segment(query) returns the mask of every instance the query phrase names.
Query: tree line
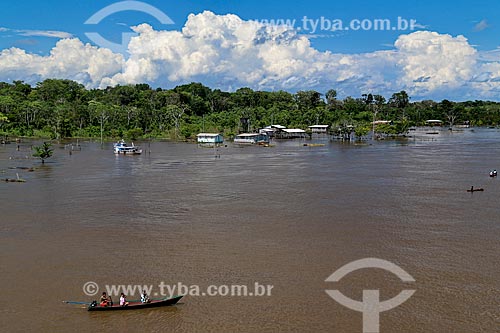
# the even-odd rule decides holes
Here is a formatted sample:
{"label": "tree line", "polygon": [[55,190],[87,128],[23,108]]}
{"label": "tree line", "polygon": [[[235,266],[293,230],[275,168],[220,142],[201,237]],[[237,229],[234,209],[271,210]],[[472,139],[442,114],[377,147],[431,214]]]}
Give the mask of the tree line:
{"label": "tree line", "polygon": [[[114,138],[154,138],[187,139],[194,138],[199,132],[218,132],[230,137],[242,131],[251,131],[273,124],[279,124],[291,128],[304,128],[316,124],[330,125],[333,131],[354,131],[359,138],[371,131],[373,120],[388,120],[389,124],[377,126],[377,132],[389,134],[400,134],[406,132],[409,126],[420,126],[430,119],[440,120],[450,126],[466,122],[473,126],[497,126],[500,122],[500,103],[489,101],[454,102],[447,100],[437,102],[430,100],[413,102],[405,91],[395,92],[389,99],[377,94],[363,94],[359,97],[348,97],[338,100],[336,91],[332,89],[324,93],[311,90],[292,93],[284,91],[255,91],[249,88],[241,88],[233,92],[227,92],[207,87],[200,83],[192,83],[178,86],[172,89],[153,88],[146,84],[109,87],[105,89],[87,89],[82,85],[72,80],[48,79],[33,86],[20,81],[10,83],[0,82],[0,135],[39,137],[56,139],[73,137]],[[248,124],[250,128],[242,126],[242,118]]]}

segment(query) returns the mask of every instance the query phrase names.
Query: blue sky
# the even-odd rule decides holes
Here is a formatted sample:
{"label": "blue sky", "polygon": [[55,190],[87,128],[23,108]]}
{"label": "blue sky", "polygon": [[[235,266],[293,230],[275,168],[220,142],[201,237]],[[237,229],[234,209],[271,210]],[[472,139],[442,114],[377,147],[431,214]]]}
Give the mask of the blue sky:
{"label": "blue sky", "polygon": [[[84,22],[100,10],[119,1],[90,1],[52,0],[44,1],[24,0],[3,5],[0,14],[0,50],[22,49],[27,55],[38,56],[30,58],[33,74],[25,68],[15,68],[16,57],[23,58],[24,54],[12,54],[0,56],[0,64],[9,69],[0,70],[0,81],[19,79],[27,81],[55,76],[79,80],[88,86],[102,86],[106,84],[135,83],[142,76],[120,75],[108,80],[95,80],[96,74],[84,69],[77,73],[50,70],[56,60],[49,57],[61,39],[70,38],[100,48],[104,47],[85,35],[89,32],[98,32],[104,39],[117,43],[121,41],[122,33],[131,32],[131,27],[147,22],[155,32],[181,31],[186,24],[189,15],[210,11],[218,17],[227,18],[227,14],[235,14],[244,22],[251,20],[295,20],[295,38],[306,37],[310,44],[309,54],[325,60],[326,55],[333,54],[329,61],[342,63],[342,69],[338,68],[329,73],[329,77],[301,80],[304,71],[290,65],[279,71],[291,71],[287,78],[272,72],[263,72],[259,78],[233,79],[231,70],[222,70],[216,79],[212,80],[207,71],[218,70],[217,64],[235,60],[234,55],[212,57],[207,69],[183,75],[165,72],[144,74],[143,79],[152,85],[173,86],[179,83],[199,80],[212,87],[235,89],[239,86],[250,86],[257,89],[283,89],[287,90],[322,89],[339,86],[339,91],[347,95],[358,95],[369,90],[381,89],[383,94],[389,94],[391,89],[408,89],[421,99],[428,98],[463,97],[463,90],[475,88],[478,98],[495,98],[491,91],[497,89],[497,50],[500,45],[500,2],[491,0],[443,2],[410,0],[406,1],[307,1],[301,0],[292,2],[276,1],[192,0],[188,1],[146,0],[144,2],[160,10],[173,20],[174,24],[162,24],[149,14],[135,11],[122,11],[109,16],[96,25],[88,25]],[[399,18],[417,21],[415,30],[363,31],[328,31],[319,27],[314,32],[311,24],[323,21],[325,26],[334,20],[342,20],[344,26],[357,19],[362,20],[389,19],[393,25]],[[444,78],[433,77],[441,65],[437,63],[429,69],[424,58],[418,65],[410,54],[419,52],[417,48],[422,46],[422,37],[429,42],[424,50],[436,43],[440,44],[444,57],[453,54],[447,61],[458,61],[462,53],[471,67],[441,72]],[[272,67],[272,55],[261,52],[248,52],[248,62],[255,66]],[[362,72],[374,68],[381,72],[372,80],[399,80],[398,84],[378,84],[355,86],[364,81]],[[289,58],[278,57],[284,67],[293,62],[293,54],[302,47],[287,40],[277,52],[292,54]],[[411,40],[402,40],[397,48],[394,43],[403,36],[410,35],[416,31],[428,31],[439,35],[412,35]],[[135,51],[153,64],[170,59],[168,55],[160,59],[143,53]],[[125,63],[132,57],[126,68],[133,68],[134,52],[122,51]],[[276,42],[274,34],[263,36],[269,49]],[[230,34],[227,21],[214,34]],[[262,63],[254,63],[250,55],[263,58]],[[304,29],[303,20],[306,16],[312,22]],[[391,60],[393,50],[400,51],[396,59]],[[208,16],[197,21],[207,25]],[[178,37],[162,35],[171,42]],[[348,76],[345,72],[350,65],[353,71]],[[193,44],[190,50],[184,57],[193,55]],[[210,46],[219,45],[213,40],[209,40]],[[185,50],[170,50],[178,55]],[[462,34],[467,41],[455,39]],[[317,72],[330,67],[326,63]],[[464,81],[450,84],[450,79]],[[482,75],[473,74],[479,70],[485,71]],[[245,63],[247,59],[239,57],[238,61]],[[201,50],[208,46],[197,43]],[[273,77],[273,83],[268,85],[269,77]],[[440,56],[434,52],[429,58]],[[411,82],[416,82],[419,87],[413,87]],[[288,83],[279,85],[279,79]],[[196,33],[204,34],[201,27]],[[373,57],[378,59],[374,62],[369,62]],[[300,61],[307,62],[305,55]],[[164,79],[165,74],[173,79]],[[62,56],[57,61],[65,61]]]}
{"label": "blue sky", "polygon": [[[277,1],[192,0],[186,1],[148,0],[146,2],[165,12],[176,24],[165,27],[149,15],[135,12],[124,12],[115,14],[102,22],[96,29],[117,41],[121,33],[131,29],[117,23],[132,25],[147,22],[157,28],[181,29],[189,14],[210,10],[217,14],[235,14],[246,20],[257,19],[296,19],[299,25],[304,17],[315,19],[326,18],[331,20],[340,19],[347,21],[354,19],[370,19],[385,18],[395,20],[399,17],[416,20],[421,25],[432,31],[454,35],[463,35],[480,50],[491,50],[500,46],[500,15],[500,2],[492,0],[474,2],[461,0],[451,3],[447,2],[408,0],[410,1],[327,1],[323,0],[309,1],[300,0],[291,2]],[[71,1],[53,0],[43,1],[26,0],[17,2],[10,2],[8,6],[4,5],[0,14],[0,27],[21,30],[52,30],[70,33],[86,42],[92,42],[83,35],[90,29],[84,22],[96,12],[106,6],[119,1]],[[400,33],[399,31],[358,31],[343,33],[327,33],[324,37],[314,38],[313,45],[321,50],[350,53],[367,52],[390,48]],[[55,45],[56,39],[22,35],[4,32],[0,39],[0,49],[16,46],[28,49],[33,52],[46,53]],[[487,23],[482,31],[476,31],[475,26],[483,21]]]}

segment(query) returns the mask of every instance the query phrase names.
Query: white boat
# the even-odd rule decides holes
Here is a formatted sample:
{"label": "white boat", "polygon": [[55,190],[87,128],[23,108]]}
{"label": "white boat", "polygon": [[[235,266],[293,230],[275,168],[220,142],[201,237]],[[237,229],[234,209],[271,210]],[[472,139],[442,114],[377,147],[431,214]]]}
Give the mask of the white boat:
{"label": "white boat", "polygon": [[137,154],[141,154],[143,149],[139,149],[141,148],[136,146],[132,143],[131,145],[127,145],[124,140],[122,140],[114,144],[114,153],[117,154],[122,154],[126,155],[126,154],[130,155]]}
{"label": "white boat", "polygon": [[234,140],[235,145],[236,144],[258,144],[262,145],[269,144],[269,137],[267,134],[263,133],[244,133],[236,136]]}

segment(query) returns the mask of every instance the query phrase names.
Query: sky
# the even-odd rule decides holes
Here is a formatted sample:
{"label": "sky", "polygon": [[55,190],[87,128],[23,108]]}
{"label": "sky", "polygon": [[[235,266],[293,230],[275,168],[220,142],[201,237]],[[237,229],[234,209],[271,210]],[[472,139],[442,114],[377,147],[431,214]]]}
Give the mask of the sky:
{"label": "sky", "polygon": [[365,93],[380,94],[388,98],[394,93],[404,90],[415,100],[500,100],[500,2],[493,0],[442,2],[424,0],[392,1],[346,1],[324,0],[274,1],[198,0],[180,1],[166,0],[120,1],[24,0],[3,2],[0,13],[0,81],[10,82],[19,80],[32,84],[51,78],[71,79],[80,82],[88,88],[104,88],[117,85],[148,83],[153,87],[172,88],[180,84],[200,82],[210,87],[230,91],[243,87],[269,91],[315,90],[324,93],[330,89],[337,90],[339,98],[358,97]]}

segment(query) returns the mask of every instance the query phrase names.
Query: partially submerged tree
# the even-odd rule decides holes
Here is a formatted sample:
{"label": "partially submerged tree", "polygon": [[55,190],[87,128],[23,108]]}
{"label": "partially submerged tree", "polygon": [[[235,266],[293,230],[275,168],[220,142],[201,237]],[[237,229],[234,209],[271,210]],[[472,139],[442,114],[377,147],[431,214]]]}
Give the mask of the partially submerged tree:
{"label": "partially submerged tree", "polygon": [[36,152],[32,155],[41,159],[42,161],[42,165],[44,162],[44,160],[51,157],[53,153],[53,151],[51,148],[51,144],[47,142],[44,142],[43,145],[39,146],[34,146],[33,148],[35,151]]}
{"label": "partially submerged tree", "polygon": [[439,105],[440,109],[442,110],[443,114],[447,119],[449,123],[450,128],[454,127],[455,122],[461,115],[464,111],[464,109],[463,105],[457,105],[457,104],[445,99]]}

